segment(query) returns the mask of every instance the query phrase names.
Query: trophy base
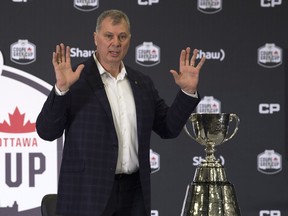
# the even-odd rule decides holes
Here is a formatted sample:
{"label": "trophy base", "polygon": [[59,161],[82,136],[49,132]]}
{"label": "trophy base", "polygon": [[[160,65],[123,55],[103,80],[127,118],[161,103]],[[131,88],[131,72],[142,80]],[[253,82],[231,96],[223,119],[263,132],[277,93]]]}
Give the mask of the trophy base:
{"label": "trophy base", "polygon": [[216,183],[217,184],[205,183],[197,183],[193,182],[192,184],[188,185],[186,195],[182,212],[181,216],[241,216],[239,207],[236,200],[235,191],[233,185],[229,183],[222,184]]}
{"label": "trophy base", "polygon": [[224,168],[221,164],[217,163],[211,163],[203,162],[197,169],[194,177],[194,181],[188,185],[185,198],[183,205],[181,216],[241,216],[240,210],[237,202],[236,193],[233,185],[227,180]]}

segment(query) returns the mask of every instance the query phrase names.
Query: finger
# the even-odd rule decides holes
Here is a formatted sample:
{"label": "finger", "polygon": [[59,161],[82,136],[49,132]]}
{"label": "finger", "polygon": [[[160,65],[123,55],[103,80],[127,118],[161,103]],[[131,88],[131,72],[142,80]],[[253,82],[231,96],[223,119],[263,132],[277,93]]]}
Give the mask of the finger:
{"label": "finger", "polygon": [[206,59],[205,56],[203,56],[198,64],[196,68],[199,70],[201,69]]}
{"label": "finger", "polygon": [[179,75],[177,71],[173,70],[170,70],[170,74],[171,72],[175,80],[178,79]]}
{"label": "finger", "polygon": [[55,52],[53,52],[53,55],[52,62],[55,67],[58,63],[59,65],[58,61],[59,63],[58,59],[60,58],[60,46],[58,45],[56,45],[55,50]]}
{"label": "finger", "polygon": [[190,50],[191,51],[190,47],[187,47],[185,53],[185,65],[189,66]]}
{"label": "finger", "polygon": [[84,67],[84,64],[80,64],[77,68],[75,72],[75,73],[77,76],[78,77],[79,77]]}
{"label": "finger", "polygon": [[193,51],[193,54],[191,58],[190,65],[194,67],[196,59],[198,52],[197,48],[196,50],[195,48]]}
{"label": "finger", "polygon": [[66,62],[70,64],[71,63],[70,56],[70,48],[68,45],[66,48]]}
{"label": "finger", "polygon": [[58,64],[60,64],[62,62],[61,51],[61,46],[60,45],[56,45],[56,49],[55,56],[53,56],[53,60]]}
{"label": "finger", "polygon": [[60,50],[61,62],[65,62],[65,46],[62,42],[60,45]]}
{"label": "finger", "polygon": [[186,51],[185,50],[181,50],[180,57],[180,66],[185,66],[186,60],[185,59]]}
{"label": "finger", "polygon": [[57,56],[56,52],[53,52],[52,57],[52,62],[55,67],[58,63],[57,60]]}

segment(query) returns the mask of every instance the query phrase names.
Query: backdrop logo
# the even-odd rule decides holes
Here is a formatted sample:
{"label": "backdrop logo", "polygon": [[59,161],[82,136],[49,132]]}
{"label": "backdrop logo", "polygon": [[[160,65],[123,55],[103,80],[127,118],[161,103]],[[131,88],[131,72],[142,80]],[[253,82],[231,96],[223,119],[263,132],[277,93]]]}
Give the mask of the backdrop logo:
{"label": "backdrop logo", "polygon": [[259,216],[281,216],[281,212],[278,210],[260,210],[259,212]]}
{"label": "backdrop logo", "polygon": [[70,56],[72,57],[76,57],[87,58],[91,56],[94,52],[96,50],[83,50],[77,47],[74,47],[70,49],[71,53]]}
{"label": "backdrop logo", "polygon": [[11,61],[15,62],[15,63],[24,65],[29,64],[35,61],[36,59],[36,46],[32,43],[27,40],[18,40],[18,41],[10,45],[10,57]]}
{"label": "backdrop logo", "polygon": [[213,97],[214,96],[204,96],[204,97],[200,102],[196,108],[196,112],[199,113],[220,113],[221,111],[221,102]]}
{"label": "backdrop logo", "polygon": [[282,49],[274,44],[272,43],[270,44],[268,43],[258,49],[258,64],[263,67],[269,68],[273,68],[278,66],[282,64]]}
{"label": "backdrop logo", "polygon": [[159,214],[158,210],[151,210],[151,216],[159,216]]}
{"label": "backdrop logo", "polygon": [[[13,114],[9,114],[9,116],[10,124],[9,124],[5,121],[2,123],[0,123],[0,132],[11,133],[25,133],[34,132],[35,130],[35,123],[31,123],[29,119],[25,124],[24,121],[25,114],[20,114],[18,107],[16,107]],[[2,141],[0,137],[0,146],[2,143]],[[4,141],[8,141],[6,140],[4,139]],[[19,141],[15,142],[18,143],[18,142]],[[12,143],[14,143],[13,141]],[[21,143],[21,140],[20,141]]]}
{"label": "backdrop logo", "polygon": [[136,63],[138,63],[140,65],[148,67],[153,66],[154,66],[160,63],[160,48],[157,46],[152,43],[154,42],[142,42],[144,43],[136,47]]}
{"label": "backdrop logo", "polygon": [[[205,158],[203,158],[200,156],[194,156],[193,159],[193,166],[199,166],[201,163]],[[220,154],[219,158],[218,158],[220,163],[224,166],[225,164],[225,160],[223,156],[221,155]]]}
{"label": "backdrop logo", "polygon": [[260,103],[258,109],[260,114],[273,114],[279,112],[280,112],[280,104],[276,103]]}
{"label": "backdrop logo", "polygon": [[92,11],[98,8],[99,6],[98,0],[74,0],[74,7],[79,10],[82,11],[87,12]]}
{"label": "backdrop logo", "polygon": [[225,51],[222,49],[218,50],[220,51],[207,51],[199,50],[199,51],[197,55],[197,59],[200,59],[205,56],[206,59],[212,60],[216,60],[223,61],[225,58]]}
{"label": "backdrop logo", "polygon": [[282,156],[278,153],[273,150],[265,150],[264,152],[259,154],[257,158],[257,167],[258,171],[263,173],[266,174],[274,174],[280,172],[282,169]]}
{"label": "backdrop logo", "polygon": [[208,14],[213,14],[218,12],[221,11],[222,7],[222,0],[198,0],[198,3],[197,8],[200,12]]}
{"label": "backdrop logo", "polygon": [[[19,216],[27,215],[32,216],[36,216],[40,215],[40,206],[42,197],[48,193],[57,193],[58,170],[61,156],[57,151],[62,150],[63,141],[62,138],[52,142],[48,142],[41,139],[36,132],[35,125],[37,116],[52,87],[43,81],[23,71],[4,65],[2,54],[0,51],[0,91],[6,94],[0,94],[1,107],[0,118],[0,191],[4,196],[0,196],[0,215]],[[29,199],[26,198],[29,194]]]}
{"label": "backdrop logo", "polygon": [[21,3],[26,3],[28,1],[26,0],[12,0],[12,2]]}
{"label": "backdrop logo", "polygon": [[282,4],[282,0],[261,0],[261,7],[274,7],[278,5],[281,5]]}
{"label": "backdrop logo", "polygon": [[159,3],[159,0],[138,0],[138,5],[146,6],[147,5],[151,6],[152,4]]}
{"label": "backdrop logo", "polygon": [[160,170],[160,155],[152,150],[151,148],[150,150],[150,161],[151,173],[154,173]]}

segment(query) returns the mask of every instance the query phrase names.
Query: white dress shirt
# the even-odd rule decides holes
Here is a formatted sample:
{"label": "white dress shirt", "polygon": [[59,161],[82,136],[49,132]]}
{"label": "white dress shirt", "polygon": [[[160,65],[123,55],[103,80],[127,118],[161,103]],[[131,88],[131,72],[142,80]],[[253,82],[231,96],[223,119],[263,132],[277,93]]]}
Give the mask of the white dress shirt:
{"label": "white dress shirt", "polygon": [[121,70],[117,77],[113,77],[110,73],[106,72],[94,54],[94,58],[101,76],[110,105],[113,117],[114,124],[118,139],[118,158],[116,170],[116,174],[121,173],[125,173],[129,174],[134,172],[138,169],[139,165],[138,156],[138,141],[137,132],[136,111],[134,99],[132,90],[128,79],[127,79],[125,66],[121,62]]}

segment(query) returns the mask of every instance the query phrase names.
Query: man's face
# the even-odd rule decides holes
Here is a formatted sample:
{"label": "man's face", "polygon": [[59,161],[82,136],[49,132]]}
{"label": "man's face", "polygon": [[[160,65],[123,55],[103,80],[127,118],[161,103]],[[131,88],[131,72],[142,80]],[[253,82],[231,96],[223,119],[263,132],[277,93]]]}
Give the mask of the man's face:
{"label": "man's face", "polygon": [[123,20],[118,24],[114,25],[112,23],[112,19],[108,17],[102,21],[100,28],[97,32],[94,32],[94,42],[97,47],[97,55],[98,59],[102,65],[107,67],[112,65],[119,64],[124,58],[128,50],[130,44],[130,40],[131,36],[128,28],[128,24]]}

